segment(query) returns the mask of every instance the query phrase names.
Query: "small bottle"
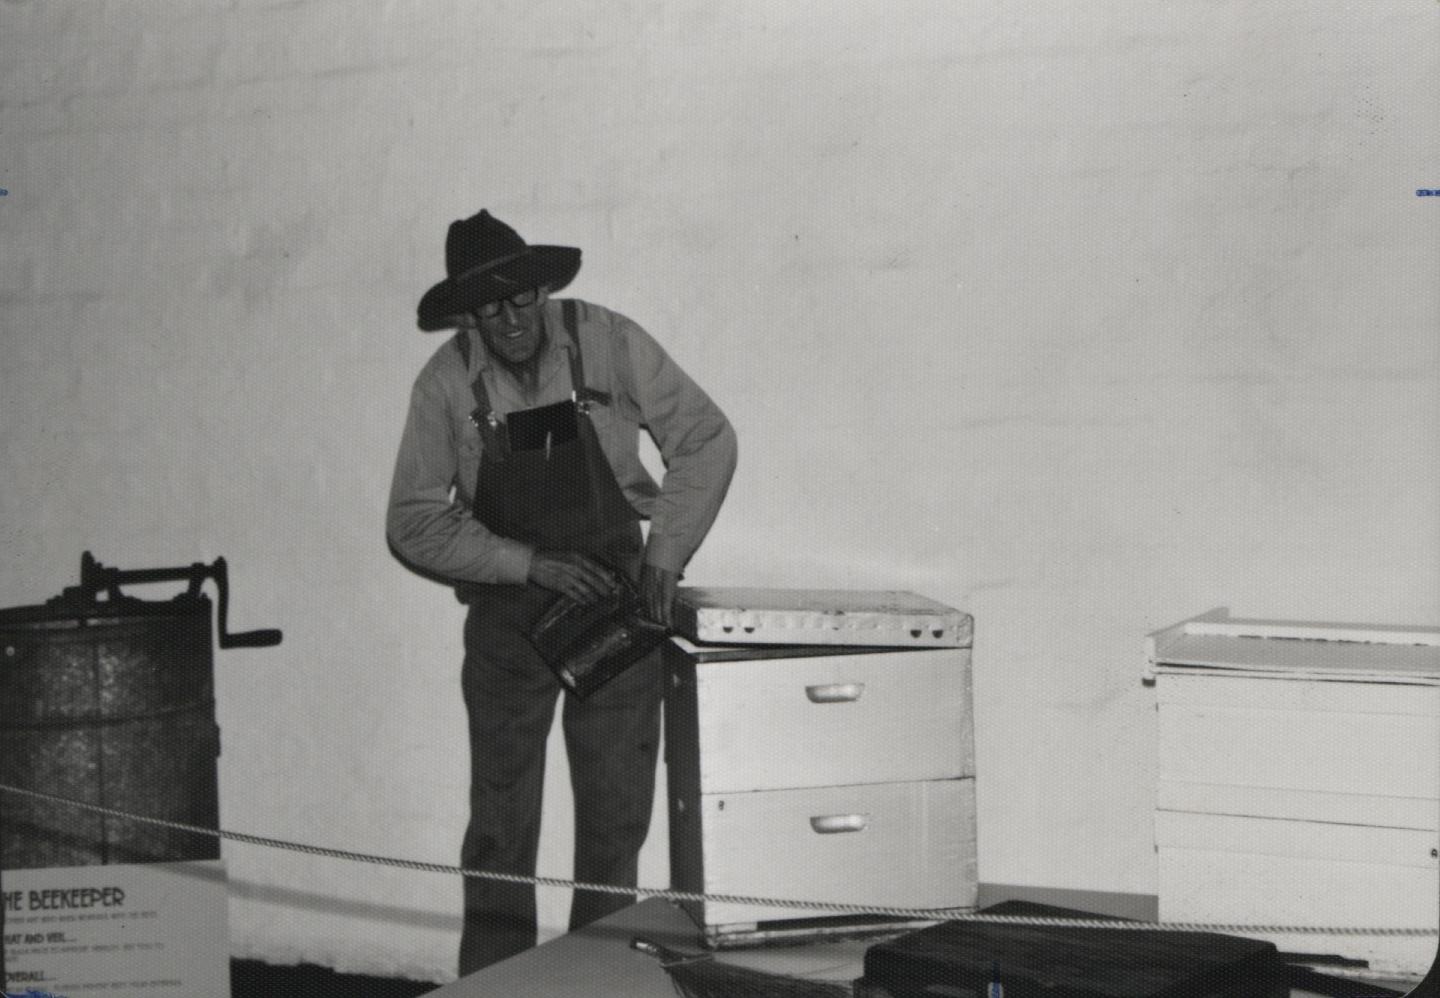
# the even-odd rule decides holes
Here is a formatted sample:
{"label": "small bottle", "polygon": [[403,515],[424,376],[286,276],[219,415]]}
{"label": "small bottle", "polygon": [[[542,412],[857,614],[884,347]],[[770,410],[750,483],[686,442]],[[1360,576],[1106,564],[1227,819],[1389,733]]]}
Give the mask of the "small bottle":
{"label": "small bottle", "polygon": [[992,962],[992,977],[986,992],[986,998],[1004,998],[1004,989],[1000,979],[999,966],[998,961]]}

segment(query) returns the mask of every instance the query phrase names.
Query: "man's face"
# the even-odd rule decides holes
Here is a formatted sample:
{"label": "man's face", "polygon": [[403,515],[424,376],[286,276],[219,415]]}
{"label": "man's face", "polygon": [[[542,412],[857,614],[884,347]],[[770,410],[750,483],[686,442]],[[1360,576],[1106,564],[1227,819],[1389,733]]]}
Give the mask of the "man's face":
{"label": "man's face", "polygon": [[510,299],[485,305],[475,312],[473,318],[489,351],[500,360],[511,365],[523,365],[533,359],[543,344],[545,333],[541,308],[547,299],[546,289],[521,291]]}

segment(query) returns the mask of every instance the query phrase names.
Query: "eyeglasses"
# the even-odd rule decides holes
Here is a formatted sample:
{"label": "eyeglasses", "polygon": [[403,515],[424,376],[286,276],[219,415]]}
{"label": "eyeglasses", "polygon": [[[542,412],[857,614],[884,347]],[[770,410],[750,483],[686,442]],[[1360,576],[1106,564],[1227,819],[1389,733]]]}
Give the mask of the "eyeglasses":
{"label": "eyeglasses", "polygon": [[514,308],[522,308],[530,306],[537,301],[539,294],[538,289],[532,288],[520,292],[504,300],[488,302],[478,307],[477,312],[481,317],[492,318],[500,314],[503,304],[507,303]]}

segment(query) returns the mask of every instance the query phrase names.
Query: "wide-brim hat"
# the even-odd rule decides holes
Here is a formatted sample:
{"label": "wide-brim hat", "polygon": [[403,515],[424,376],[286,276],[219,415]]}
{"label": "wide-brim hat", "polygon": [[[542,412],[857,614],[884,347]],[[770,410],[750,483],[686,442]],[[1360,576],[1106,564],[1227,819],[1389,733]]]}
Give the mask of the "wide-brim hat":
{"label": "wide-brim hat", "polygon": [[514,230],[483,209],[476,216],[450,223],[445,249],[447,277],[426,291],[417,308],[418,327],[426,332],[456,327],[459,317],[487,303],[503,300],[529,288],[544,288],[552,292],[564,287],[574,278],[580,266],[581,251],[574,247],[527,244]]}

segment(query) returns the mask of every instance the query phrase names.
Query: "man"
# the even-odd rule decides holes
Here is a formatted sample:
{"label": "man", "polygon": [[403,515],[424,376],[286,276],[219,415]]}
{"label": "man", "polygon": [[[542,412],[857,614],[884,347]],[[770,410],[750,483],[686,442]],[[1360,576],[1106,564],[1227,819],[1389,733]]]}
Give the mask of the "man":
{"label": "man", "polygon": [[[484,211],[449,226],[445,277],[418,304],[421,330],[459,329],[427,362],[415,382],[390,491],[386,536],[398,557],[420,572],[453,585],[467,605],[462,686],[469,719],[471,758],[470,819],[460,855],[465,867],[533,875],[538,845],[545,746],[561,686],[528,641],[530,626],[559,594],[585,603],[611,592],[622,571],[636,584],[648,617],[670,625],[677,581],[717,515],[736,463],[736,435],[723,413],[644,330],[626,317],[587,302],[552,298],[580,269],[578,248],[527,244],[511,227]],[[662,682],[659,654],[651,654],[584,698],[565,696],[563,726],[575,800],[575,880],[634,887],[653,802]],[[459,956],[462,976],[536,944],[535,888],[465,877],[465,919]],[[628,904],[633,896],[577,890],[571,907],[571,930]],[[657,486],[638,458],[639,431],[649,431],[665,463],[663,481]],[[651,521],[643,545],[640,519]]]}

